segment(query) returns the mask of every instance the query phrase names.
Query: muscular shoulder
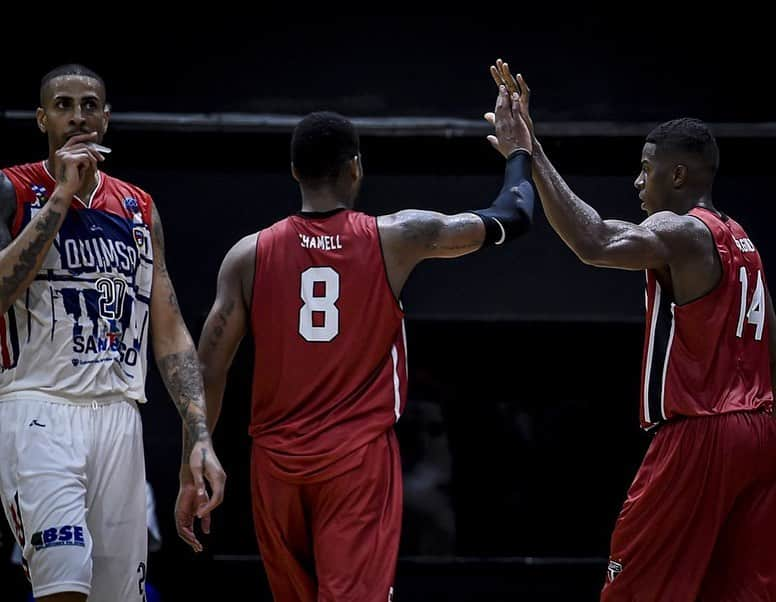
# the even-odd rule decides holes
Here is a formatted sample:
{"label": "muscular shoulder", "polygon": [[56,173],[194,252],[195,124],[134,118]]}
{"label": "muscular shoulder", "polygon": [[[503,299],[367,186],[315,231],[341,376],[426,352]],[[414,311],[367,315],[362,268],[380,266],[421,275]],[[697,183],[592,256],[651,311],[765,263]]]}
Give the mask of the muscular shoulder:
{"label": "muscular shoulder", "polygon": [[681,215],[668,211],[664,211],[653,214],[640,224],[650,230],[668,245],[681,251],[708,250],[713,246],[713,239],[709,230],[700,220],[690,215]]}
{"label": "muscular shoulder", "polygon": [[239,289],[245,305],[249,306],[252,298],[256,256],[256,251],[259,233],[254,233],[243,238],[239,241],[227,252],[222,263],[218,279],[228,288]]}
{"label": "muscular shoulder", "polygon": [[378,229],[383,240],[393,240],[401,244],[415,244],[424,245],[437,237],[443,226],[442,215],[432,212],[421,210],[405,210],[395,213],[381,216],[377,218]]}

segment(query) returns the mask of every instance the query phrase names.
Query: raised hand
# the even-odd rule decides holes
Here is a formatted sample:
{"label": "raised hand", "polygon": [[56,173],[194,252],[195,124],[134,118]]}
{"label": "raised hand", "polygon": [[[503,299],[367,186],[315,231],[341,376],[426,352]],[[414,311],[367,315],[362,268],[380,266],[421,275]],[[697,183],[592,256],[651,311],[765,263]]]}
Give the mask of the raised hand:
{"label": "raised hand", "polygon": [[532,138],[535,138],[535,134],[533,122],[530,113],[530,90],[521,74],[519,74],[515,77],[512,75],[508,64],[500,59],[497,59],[496,64],[490,66],[490,72],[498,87],[504,84],[512,95],[517,94],[518,96],[517,106],[521,116],[526,123],[530,131]]}
{"label": "raised hand", "polygon": [[60,148],[56,151],[51,169],[58,186],[66,193],[75,194],[82,189],[87,174],[92,174],[96,172],[98,162],[103,161],[104,157],[93,145],[97,138],[97,134],[93,132],[89,134],[80,134],[72,137]]}
{"label": "raised hand", "polygon": [[496,103],[495,112],[485,114],[485,119],[495,127],[495,135],[490,135],[486,137],[493,147],[506,158],[516,150],[523,149],[531,153],[533,146],[531,132],[517,109],[518,93],[510,94],[505,85],[501,84],[499,88],[499,93]]}

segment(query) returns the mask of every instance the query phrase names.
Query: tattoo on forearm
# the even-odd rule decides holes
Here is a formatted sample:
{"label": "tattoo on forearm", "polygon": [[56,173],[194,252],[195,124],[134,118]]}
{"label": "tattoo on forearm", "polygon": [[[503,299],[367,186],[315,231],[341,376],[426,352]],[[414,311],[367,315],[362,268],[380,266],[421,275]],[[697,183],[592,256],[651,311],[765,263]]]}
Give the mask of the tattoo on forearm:
{"label": "tattoo on forearm", "polygon": [[223,309],[216,314],[216,322],[211,336],[208,342],[211,347],[215,347],[223,335],[228,319],[235,307],[235,299],[230,299],[225,305]]}
{"label": "tattoo on forearm", "polygon": [[14,265],[12,274],[4,277],[0,283],[0,298],[6,299],[12,297],[16,293],[35,266],[36,262],[46,245],[56,234],[62,214],[52,210],[35,224],[36,234],[25,249],[21,251],[18,262]]}
{"label": "tattoo on forearm", "polygon": [[158,360],[159,371],[172,398],[178,409],[184,423],[186,434],[184,438],[184,458],[188,458],[195,443],[207,439],[206,411],[204,401],[204,392],[200,368],[195,349],[168,355]]}

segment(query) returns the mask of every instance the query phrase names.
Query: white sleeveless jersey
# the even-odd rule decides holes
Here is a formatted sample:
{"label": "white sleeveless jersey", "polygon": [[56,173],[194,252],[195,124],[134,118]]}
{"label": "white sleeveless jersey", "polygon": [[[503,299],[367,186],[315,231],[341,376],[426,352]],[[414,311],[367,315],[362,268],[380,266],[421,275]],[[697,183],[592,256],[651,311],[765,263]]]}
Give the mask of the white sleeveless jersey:
{"label": "white sleeveless jersey", "polygon": [[[74,198],[63,224],[34,281],[0,320],[0,401],[10,399],[62,399],[76,403],[90,403],[95,400],[128,399],[144,402],[147,361],[147,342],[153,269],[153,254],[151,240],[151,196],[136,187],[100,172],[98,186],[87,203]],[[41,162],[8,168],[3,171],[15,187],[17,203],[12,233],[16,237],[36,214],[55,187],[55,182]]]}

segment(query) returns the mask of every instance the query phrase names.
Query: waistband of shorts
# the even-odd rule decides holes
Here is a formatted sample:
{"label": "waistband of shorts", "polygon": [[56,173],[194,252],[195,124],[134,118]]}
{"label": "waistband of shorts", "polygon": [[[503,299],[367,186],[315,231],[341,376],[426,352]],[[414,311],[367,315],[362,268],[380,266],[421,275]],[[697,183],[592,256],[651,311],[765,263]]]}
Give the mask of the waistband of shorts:
{"label": "waistband of shorts", "polygon": [[24,401],[54,403],[58,404],[83,407],[94,407],[126,402],[136,406],[137,401],[123,396],[114,396],[94,397],[86,399],[54,395],[48,393],[36,391],[29,392],[17,392],[4,394],[0,394],[0,403]]}

